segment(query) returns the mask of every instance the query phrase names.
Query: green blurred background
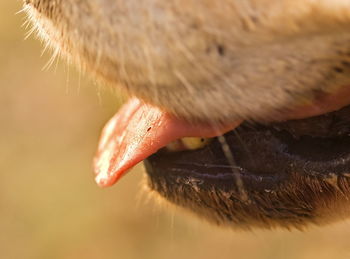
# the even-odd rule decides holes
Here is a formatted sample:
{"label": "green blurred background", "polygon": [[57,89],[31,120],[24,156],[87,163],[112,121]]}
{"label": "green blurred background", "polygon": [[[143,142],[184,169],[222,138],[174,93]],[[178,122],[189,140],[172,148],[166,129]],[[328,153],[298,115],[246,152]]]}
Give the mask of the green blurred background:
{"label": "green blurred background", "polygon": [[350,224],[346,222],[322,228],[314,228],[305,233],[280,231],[256,231],[249,233],[217,228],[175,209],[160,208],[151,201],[147,202],[148,195],[141,190],[142,166],[138,167],[114,187],[107,189],[98,189],[93,180],[91,163],[101,128],[120,104],[120,98],[79,76],[76,72],[60,62],[47,70],[41,71],[50,57],[46,54],[42,56],[40,43],[31,37],[25,41],[24,37],[26,30],[20,26],[24,21],[24,14],[14,14],[21,9],[21,0],[0,0],[0,170],[0,258],[103,258],[148,258],[152,259],[193,258],[244,258],[253,259],[294,258],[316,259],[331,258],[350,258]]}

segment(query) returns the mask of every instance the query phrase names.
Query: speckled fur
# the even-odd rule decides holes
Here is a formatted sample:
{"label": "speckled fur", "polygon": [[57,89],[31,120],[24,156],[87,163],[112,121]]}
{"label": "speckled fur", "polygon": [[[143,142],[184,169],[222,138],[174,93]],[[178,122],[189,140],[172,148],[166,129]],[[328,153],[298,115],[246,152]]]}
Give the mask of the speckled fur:
{"label": "speckled fur", "polygon": [[[337,87],[350,84],[350,0],[200,0],[25,0],[25,9],[38,34],[56,55],[62,55],[105,81],[164,109],[190,120],[232,121],[238,119],[268,120],[279,115],[281,111],[309,101],[314,97],[314,93],[334,91]],[[189,207],[204,217],[220,225],[232,225],[247,228],[254,226],[271,228],[277,226],[304,228],[307,223],[322,224],[349,214],[349,206],[343,206],[349,196],[349,179],[344,176],[335,185],[328,182],[303,178],[297,184],[304,187],[304,193],[295,193],[295,186],[286,186],[278,192],[257,192],[251,198],[251,204],[233,202],[234,195],[219,189],[203,190],[193,182],[167,186],[164,179],[156,179],[150,182],[150,188],[172,202],[184,207]],[[268,212],[264,208],[275,207],[277,201],[282,209]],[[291,201],[298,205],[291,210],[283,209]],[[203,204],[204,196],[211,197],[208,204]],[[327,212],[332,210],[337,211],[337,216]],[[308,199],[312,199],[315,203],[307,204]]]}
{"label": "speckled fur", "polygon": [[153,0],[87,0],[83,1],[69,0],[26,0],[26,10],[42,38],[57,51],[110,83],[119,86],[128,92],[183,117],[190,119],[225,121],[239,118],[248,119],[273,119],[284,108],[290,108],[313,97],[315,91],[331,91],[336,87],[350,83],[349,67],[346,65],[350,59],[350,2],[345,0],[229,0],[220,1],[206,0],[173,0],[169,1]]}

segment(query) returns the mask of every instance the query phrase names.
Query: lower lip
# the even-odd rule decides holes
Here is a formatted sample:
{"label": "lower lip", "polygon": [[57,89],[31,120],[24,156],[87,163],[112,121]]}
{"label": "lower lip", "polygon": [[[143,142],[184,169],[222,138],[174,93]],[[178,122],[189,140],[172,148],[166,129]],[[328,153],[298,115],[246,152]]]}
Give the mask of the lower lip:
{"label": "lower lip", "polygon": [[310,104],[299,106],[285,113],[284,117],[277,119],[280,121],[293,120],[306,118],[320,115],[334,111],[338,110],[350,104],[350,86],[345,86],[340,88],[336,91],[332,93],[321,92],[314,92],[314,100]]}

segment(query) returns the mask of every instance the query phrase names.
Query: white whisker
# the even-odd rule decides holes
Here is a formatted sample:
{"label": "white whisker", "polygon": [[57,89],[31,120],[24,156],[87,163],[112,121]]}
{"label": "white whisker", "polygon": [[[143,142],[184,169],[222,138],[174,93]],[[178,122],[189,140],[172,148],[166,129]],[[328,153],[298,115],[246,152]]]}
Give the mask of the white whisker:
{"label": "white whisker", "polygon": [[228,162],[232,167],[231,168],[236,184],[239,193],[241,197],[242,201],[247,202],[249,201],[249,198],[244,186],[244,184],[239,172],[237,172],[237,168],[235,159],[233,154],[228,144],[224,135],[218,136],[218,138],[225,156]]}

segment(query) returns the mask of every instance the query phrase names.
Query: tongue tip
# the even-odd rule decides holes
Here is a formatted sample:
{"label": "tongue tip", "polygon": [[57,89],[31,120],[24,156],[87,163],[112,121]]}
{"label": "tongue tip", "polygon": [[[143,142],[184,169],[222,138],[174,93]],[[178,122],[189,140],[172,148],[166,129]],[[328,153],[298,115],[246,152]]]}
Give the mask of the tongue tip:
{"label": "tongue tip", "polygon": [[113,185],[121,176],[121,175],[114,174],[102,173],[97,173],[95,177],[95,181],[98,186],[103,188],[105,187],[109,187]]}
{"label": "tongue tip", "polygon": [[142,159],[121,160],[113,158],[113,153],[106,152],[107,156],[101,156],[101,153],[95,156],[93,164],[93,167],[95,178],[94,180],[99,187],[109,187],[113,185],[118,181],[132,168]]}
{"label": "tongue tip", "polygon": [[110,185],[110,182],[108,178],[102,177],[101,176],[99,173],[95,178],[95,181],[98,186],[103,188],[104,187],[108,187],[112,185],[111,183]]}
{"label": "tongue tip", "polygon": [[95,177],[95,181],[98,186],[102,188],[109,187],[113,185],[117,180],[117,179],[118,178],[109,176],[107,177],[99,174]]}
{"label": "tongue tip", "polygon": [[177,118],[158,108],[144,103],[134,98],[122,107],[107,124],[102,133],[99,148],[94,160],[94,166],[96,174],[95,179],[96,183],[101,187],[107,187],[112,185],[116,182],[129,170],[138,163],[142,161],[170,142],[177,139],[188,136],[197,137],[212,137],[227,131],[240,123],[235,122],[224,126],[201,124],[194,125],[184,120]]}

